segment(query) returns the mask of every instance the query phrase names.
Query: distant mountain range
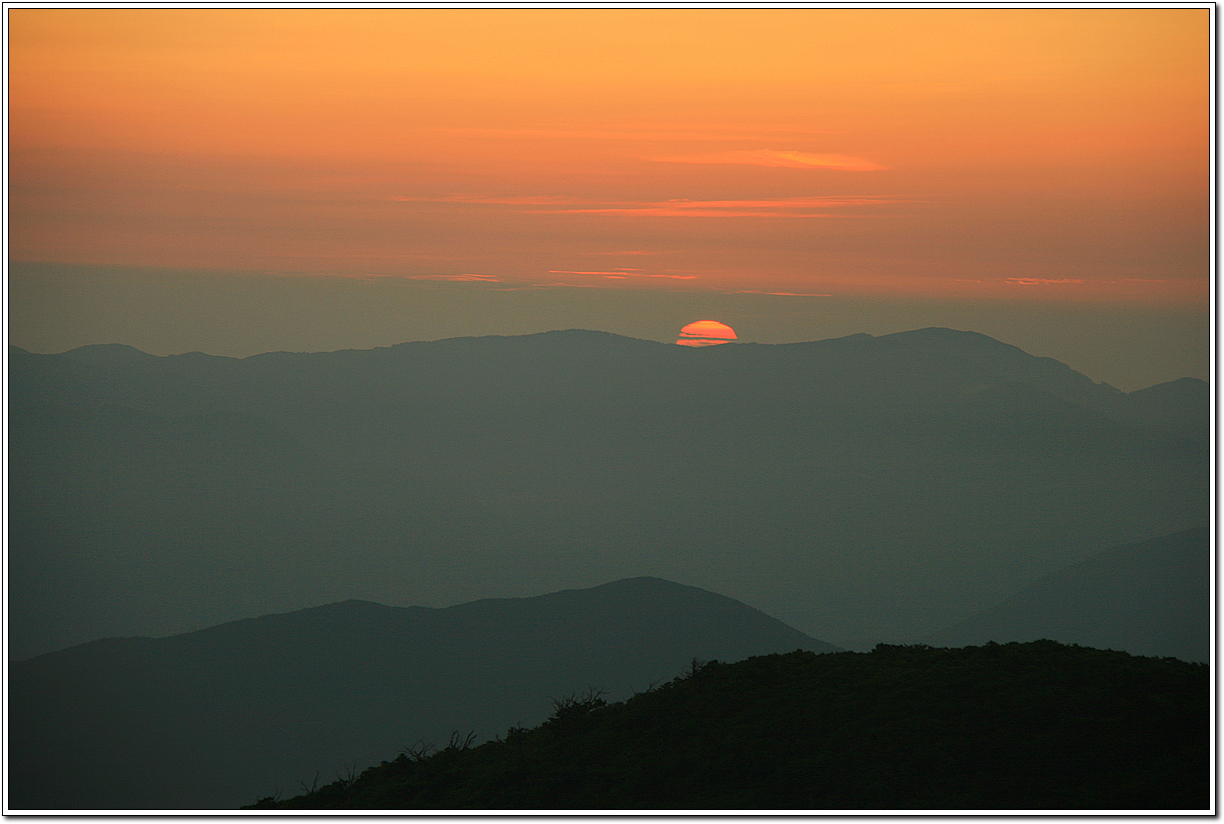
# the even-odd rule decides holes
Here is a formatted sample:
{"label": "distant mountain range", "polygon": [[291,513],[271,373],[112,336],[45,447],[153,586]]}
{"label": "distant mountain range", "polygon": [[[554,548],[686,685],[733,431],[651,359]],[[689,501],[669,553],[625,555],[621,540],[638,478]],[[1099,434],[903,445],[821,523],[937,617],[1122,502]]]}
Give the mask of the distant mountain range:
{"label": "distant mountain range", "polygon": [[549,716],[554,703],[597,690],[615,702],[667,680],[698,659],[734,660],[774,652],[835,650],[742,603],[703,590],[652,578],[635,579],[523,599],[486,599],[444,609],[400,608],[353,600],[294,612],[243,620],[168,638],[108,638],[35,658],[9,667],[9,809],[182,809],[233,808],[279,792],[292,795],[415,746],[445,746],[454,732],[483,742],[519,725],[533,726]]}
{"label": "distant mountain range", "polygon": [[994,641],[1003,642],[1051,639],[1095,648],[1123,650],[1137,655],[1178,657],[1184,660],[1208,662],[1211,650],[1211,544],[1209,530],[1203,528],[1108,550],[1041,578],[1002,603],[923,639],[929,644],[957,647]]}
{"label": "distant mountain range", "polygon": [[732,344],[696,349],[576,330],[515,337],[462,338],[361,351],[267,354],[238,360],[193,353],[158,358],[123,346],[92,346],[53,356],[10,348],[9,655],[18,660],[103,636],[170,635],[250,616],[351,599],[434,606],[588,586],[648,575],[724,593],[833,644],[923,637],[990,607],[1037,579],[1113,547],[1207,525],[1209,514],[1209,386],[1189,378],[1128,394],[983,335],[944,328],[785,345]]}

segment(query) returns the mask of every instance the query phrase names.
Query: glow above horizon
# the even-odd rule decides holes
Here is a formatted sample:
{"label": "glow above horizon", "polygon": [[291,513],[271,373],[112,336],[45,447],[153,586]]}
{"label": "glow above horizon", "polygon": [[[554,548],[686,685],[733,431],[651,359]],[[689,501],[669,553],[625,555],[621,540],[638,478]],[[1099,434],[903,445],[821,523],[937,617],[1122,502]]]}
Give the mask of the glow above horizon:
{"label": "glow above horizon", "polygon": [[472,280],[502,288],[666,289],[810,296],[912,295],[951,298],[1207,305],[1209,274],[1209,11],[1205,9],[45,9],[10,9],[10,256],[12,260]]}

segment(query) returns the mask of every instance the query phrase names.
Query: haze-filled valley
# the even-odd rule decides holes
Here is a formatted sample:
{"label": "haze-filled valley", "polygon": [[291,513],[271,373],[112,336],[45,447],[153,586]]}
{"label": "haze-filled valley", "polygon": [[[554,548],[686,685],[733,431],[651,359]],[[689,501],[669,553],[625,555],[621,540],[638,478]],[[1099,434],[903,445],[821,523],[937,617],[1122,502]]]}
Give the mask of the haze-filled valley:
{"label": "haze-filled valley", "polygon": [[[158,358],[124,346],[94,346],[48,356],[10,347],[9,653],[13,802],[24,808],[230,808],[374,764],[417,741],[439,742],[460,731],[482,741],[547,718],[550,700],[598,688],[617,701],[677,674],[687,661],[925,641],[942,646],[1045,639],[1204,662],[1210,646],[1209,386],[1188,378],[1128,394],[978,333],[932,328],[878,337],[863,335],[801,344],[682,347],[581,330],[404,344],[383,349],[228,358],[195,353]],[[65,770],[82,775],[67,787],[56,777]]]}
{"label": "haze-filled valley", "polygon": [[765,611],[813,637],[844,645],[920,638],[1001,601],[1035,579],[1114,546],[1206,525],[1208,514],[1208,387],[1189,379],[1127,394],[985,336],[940,328],[877,337],[865,335],[794,345],[733,344],[696,350],[585,331],[464,339],[318,354],[273,353],[239,360],[198,354],[156,358],[122,346],[87,347],[56,356],[11,349],[10,658],[20,659],[103,636],[168,635],[236,619],[357,598],[398,606],[447,606],[478,598],[527,596],[646,575],[708,589]]}

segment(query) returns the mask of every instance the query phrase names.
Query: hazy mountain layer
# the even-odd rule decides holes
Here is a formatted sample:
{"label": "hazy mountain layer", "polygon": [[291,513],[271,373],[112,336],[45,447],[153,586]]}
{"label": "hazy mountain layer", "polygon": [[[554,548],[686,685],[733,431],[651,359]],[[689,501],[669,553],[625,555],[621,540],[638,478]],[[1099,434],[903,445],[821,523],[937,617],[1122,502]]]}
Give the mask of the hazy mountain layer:
{"label": "hazy mountain layer", "polygon": [[1048,639],[1098,648],[1123,650],[1137,655],[1172,656],[1191,661],[1209,661],[1211,645],[1211,545],[1209,532],[1206,527],[1102,552],[1040,579],[1000,604],[925,639],[928,643],[946,646],[961,646],[993,640],[997,642]]}
{"label": "hazy mountain layer", "polygon": [[10,655],[17,659],[106,635],[166,635],[253,615],[354,598],[391,604],[445,606],[481,597],[512,597],[648,574],[722,592],[775,615],[817,638],[863,641],[916,638],[988,607],[1036,578],[1113,546],[1204,525],[1209,515],[1208,394],[1202,381],[1178,381],[1127,395],[1060,365],[975,333],[931,329],[790,345],[728,345],[695,349],[580,331],[414,343],[373,350],[309,354],[273,353],[239,360],[198,354],[156,358],[122,346],[87,347],[57,356],[10,350]]}
{"label": "hazy mountain layer", "polygon": [[422,741],[444,746],[454,730],[486,740],[518,724],[534,725],[548,716],[551,701],[601,688],[615,701],[669,678],[694,658],[733,660],[771,652],[834,649],[732,599],[658,579],[641,578],[531,598],[479,601],[445,609],[395,608],[359,600],[244,620],[169,638],[105,639],[32,659],[9,668],[9,807],[13,809],[181,809],[235,807],[281,790],[292,795],[320,775],[322,784]]}
{"label": "hazy mountain layer", "polygon": [[822,812],[842,810],[1207,810],[1211,807],[1210,676],[1207,666],[1066,646],[1047,641],[951,650],[879,646],[871,653],[773,655],[731,664],[708,663],[657,689],[609,707],[593,696],[559,707],[547,723],[471,750],[457,745],[423,760],[404,755],[301,797],[260,802],[259,809],[534,810],[784,810]]}

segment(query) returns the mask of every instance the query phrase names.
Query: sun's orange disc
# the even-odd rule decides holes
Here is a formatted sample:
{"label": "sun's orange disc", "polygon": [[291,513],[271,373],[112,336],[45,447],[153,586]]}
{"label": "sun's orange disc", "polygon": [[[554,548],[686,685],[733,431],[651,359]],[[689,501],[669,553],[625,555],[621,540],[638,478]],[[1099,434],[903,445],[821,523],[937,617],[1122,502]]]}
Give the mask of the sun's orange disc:
{"label": "sun's orange disc", "polygon": [[695,347],[719,345],[737,339],[734,329],[728,325],[714,320],[698,320],[684,326],[676,343],[680,345]]}

